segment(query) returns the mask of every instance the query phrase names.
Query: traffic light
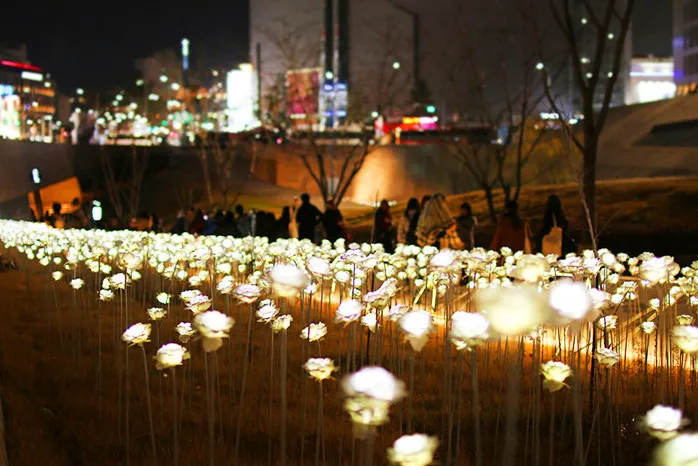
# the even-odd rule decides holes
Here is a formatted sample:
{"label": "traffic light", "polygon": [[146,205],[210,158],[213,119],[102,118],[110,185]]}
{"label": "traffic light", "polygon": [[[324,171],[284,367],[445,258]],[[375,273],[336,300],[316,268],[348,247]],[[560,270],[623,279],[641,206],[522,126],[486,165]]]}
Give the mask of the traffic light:
{"label": "traffic light", "polygon": [[426,108],[427,113],[432,114],[434,114],[436,111],[436,107],[433,105],[428,105]]}

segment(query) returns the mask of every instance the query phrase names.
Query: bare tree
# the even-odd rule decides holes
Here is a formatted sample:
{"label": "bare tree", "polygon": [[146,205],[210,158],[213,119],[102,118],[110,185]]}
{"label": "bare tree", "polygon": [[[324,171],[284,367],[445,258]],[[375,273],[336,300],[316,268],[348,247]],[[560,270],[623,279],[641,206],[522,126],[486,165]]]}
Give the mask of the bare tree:
{"label": "bare tree", "polygon": [[105,153],[103,147],[100,154],[103,175],[109,198],[117,217],[122,224],[126,223],[137,213],[140,206],[142,184],[149,160],[148,149],[132,146],[130,157],[116,162],[113,157]]}
{"label": "bare tree", "polygon": [[[612,103],[617,82],[623,70],[626,44],[636,0],[606,0],[602,2],[591,0],[549,0],[549,6],[562,37],[568,54],[575,90],[578,94],[583,118],[579,123],[581,131],[572,126],[558,97],[546,78],[546,95],[551,106],[557,114],[569,138],[582,155],[582,200],[587,219],[590,239],[594,248],[597,248],[596,179],[598,146]],[[548,68],[541,62],[542,75],[547,76]]]}
{"label": "bare tree", "polygon": [[[449,79],[460,82],[468,116],[467,135],[459,141],[452,144],[452,148],[478,186],[484,191],[491,220],[497,222],[497,212],[494,200],[494,191],[501,188],[505,202],[518,200],[523,185],[544,173],[543,167],[537,166],[533,177],[524,177],[526,169],[533,160],[550,148],[550,137],[542,126],[535,123],[541,104],[545,99],[544,87],[540,76],[535,70],[535,64],[538,60],[538,44],[540,40],[534,28],[527,27],[525,16],[530,14],[524,4],[514,16],[515,22],[500,21],[500,26],[481,32],[472,29],[472,25],[467,23],[469,16],[458,3],[455,16],[460,33],[457,67],[449,69]],[[494,11],[501,11],[501,6],[495,0]],[[502,19],[513,16],[501,14]],[[500,40],[491,40],[491,36],[495,36]]]}
{"label": "bare tree", "polygon": [[[313,133],[305,133],[294,139],[294,153],[301,161],[315,183],[325,203],[332,202],[337,206],[342,202],[354,178],[362,168],[368,156],[379,147],[371,133],[365,132],[350,134],[345,133],[341,136],[350,138],[347,144],[339,145],[335,142],[323,145]],[[340,167],[336,171],[336,165]]]}

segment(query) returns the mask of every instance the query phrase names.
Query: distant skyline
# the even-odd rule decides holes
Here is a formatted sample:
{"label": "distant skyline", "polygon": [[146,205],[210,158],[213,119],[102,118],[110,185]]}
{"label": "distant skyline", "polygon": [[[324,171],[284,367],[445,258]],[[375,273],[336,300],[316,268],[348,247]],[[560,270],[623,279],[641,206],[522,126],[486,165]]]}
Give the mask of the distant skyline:
{"label": "distant skyline", "polygon": [[3,25],[0,29],[0,42],[27,44],[29,60],[51,74],[62,91],[70,91],[78,87],[95,90],[112,88],[123,85],[136,76],[135,59],[149,56],[156,51],[171,48],[179,52],[181,39],[186,37],[191,41],[190,52],[192,66],[203,60],[207,65],[229,67],[248,60],[248,0],[234,0],[223,2],[212,0],[170,0],[166,2],[124,0],[104,4],[82,0],[67,3],[41,0],[35,3],[9,2],[3,5]]}
{"label": "distant skyline", "polygon": [[[191,59],[193,68],[203,62],[206,66],[231,67],[248,60],[248,40],[249,0],[233,0],[229,2],[173,0],[167,3],[157,4],[126,0],[113,4],[111,10],[81,0],[76,4],[55,3],[43,0],[29,7],[21,2],[12,2],[3,6],[3,16],[15,20],[5,21],[0,32],[0,42],[28,45],[29,60],[51,74],[62,91],[70,91],[78,87],[97,90],[114,88],[125,85],[137,75],[134,66],[136,59],[149,56],[156,51],[171,48],[178,51],[181,38],[188,37],[191,42]],[[633,54],[637,56],[652,54],[658,56],[671,56],[672,22],[671,1],[637,0],[633,29]]]}

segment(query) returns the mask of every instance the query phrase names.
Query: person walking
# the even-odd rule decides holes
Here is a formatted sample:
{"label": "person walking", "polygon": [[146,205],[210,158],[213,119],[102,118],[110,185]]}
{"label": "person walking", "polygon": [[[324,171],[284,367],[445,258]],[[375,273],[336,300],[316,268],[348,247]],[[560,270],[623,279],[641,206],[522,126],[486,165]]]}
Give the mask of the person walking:
{"label": "person walking", "polygon": [[543,225],[537,236],[537,242],[540,246],[539,252],[541,252],[545,255],[553,254],[559,257],[577,251],[577,245],[569,233],[569,225],[562,208],[562,204],[560,198],[556,195],[550,195],[547,200],[543,218]]}
{"label": "person walking", "polygon": [[518,212],[518,202],[511,200],[506,202],[504,211],[498,223],[496,232],[490,246],[491,250],[498,251],[504,247],[508,247],[514,252],[523,251],[527,254],[531,254],[533,250],[531,243],[530,229],[528,223],[521,219]]}
{"label": "person walking", "polygon": [[402,216],[398,225],[397,238],[397,243],[408,245],[417,245],[417,238],[416,233],[420,215],[420,206],[417,198],[411,198],[408,202],[404,215]]}
{"label": "person walking", "polygon": [[456,221],[456,226],[459,237],[464,245],[464,249],[469,250],[474,249],[474,233],[475,229],[478,225],[478,220],[473,214],[471,205],[467,202],[463,202],[460,207],[460,214]]}
{"label": "person walking", "polygon": [[298,227],[298,235],[299,239],[308,239],[315,242],[316,229],[321,218],[321,213],[317,207],[311,203],[309,194],[303,193],[301,196],[301,204],[295,216]]}
{"label": "person walking", "polygon": [[326,208],[322,218],[323,227],[325,231],[326,239],[333,243],[340,238],[345,238],[346,234],[344,228],[344,222],[342,214],[332,200],[328,200],[326,204]]}
{"label": "person walking", "polygon": [[385,252],[391,254],[394,252],[393,227],[392,217],[388,200],[382,200],[374,218],[374,243],[379,243],[383,245]]}
{"label": "person walking", "polygon": [[438,193],[433,195],[426,205],[419,217],[416,234],[417,238],[417,244],[422,247],[428,246],[432,246],[444,249],[463,249],[463,244],[458,234],[456,224],[456,220],[450,212],[445,198],[442,194]]}

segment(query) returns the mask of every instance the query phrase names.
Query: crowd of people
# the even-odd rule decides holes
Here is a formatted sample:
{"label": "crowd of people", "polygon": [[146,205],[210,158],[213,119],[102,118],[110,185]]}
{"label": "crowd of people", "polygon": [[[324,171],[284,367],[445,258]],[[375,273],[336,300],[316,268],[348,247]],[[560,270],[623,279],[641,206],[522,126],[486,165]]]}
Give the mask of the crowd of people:
{"label": "crowd of people", "polygon": [[[454,249],[471,249],[485,244],[476,244],[474,233],[479,224],[468,201],[460,205],[458,217],[451,214],[445,198],[442,194],[426,195],[420,201],[416,198],[409,199],[404,213],[394,225],[388,201],[383,200],[375,214],[372,240],[382,244],[387,252],[394,251],[396,243]],[[517,201],[509,201],[505,204],[504,211],[498,221],[495,234],[489,245],[489,249],[496,250],[507,247],[514,251],[562,255],[577,251],[577,247],[569,231],[569,225],[564,213],[560,198],[552,194],[547,200],[541,229],[536,234],[532,233],[529,223],[520,216]]]}
{"label": "crowd of people", "polygon": [[[317,243],[325,239],[333,242],[340,238],[349,239],[342,214],[332,201],[326,201],[324,213],[311,202],[308,194],[304,193],[290,205],[283,208],[279,219],[271,212],[247,210],[240,204],[231,211],[218,210],[208,215],[201,209],[192,208],[180,210],[172,227],[165,230],[155,213],[143,213],[131,219],[129,229],[158,232],[167,231],[177,234],[188,233],[195,235],[265,236],[272,241],[281,238],[307,239]],[[388,200],[382,200],[375,212],[371,241],[382,244],[386,252],[392,253],[398,243],[402,244],[466,250],[485,245],[476,243],[475,237],[478,221],[469,202],[462,202],[457,217],[451,213],[443,194],[425,195],[421,200],[410,198],[403,215],[394,221]],[[551,195],[547,201],[540,230],[534,235],[528,222],[520,216],[517,201],[507,201],[488,248],[495,250],[507,247],[514,251],[562,255],[576,251],[577,247],[569,232],[569,225],[558,196]],[[57,228],[95,228],[90,213],[75,199],[69,214],[64,214],[60,203],[53,203],[52,212],[46,212],[39,220]]]}

